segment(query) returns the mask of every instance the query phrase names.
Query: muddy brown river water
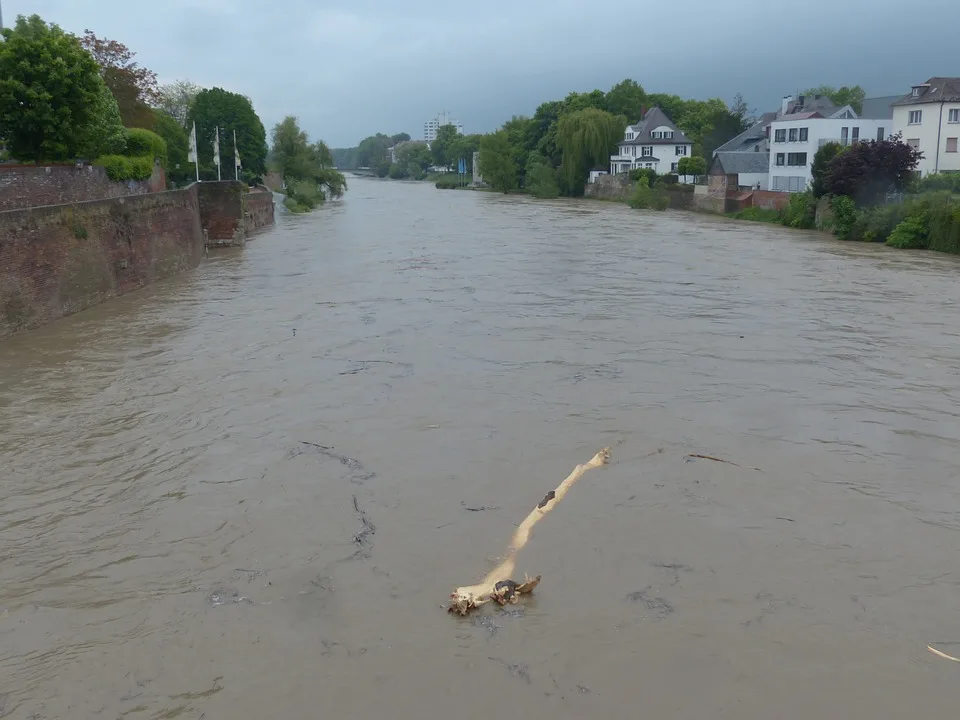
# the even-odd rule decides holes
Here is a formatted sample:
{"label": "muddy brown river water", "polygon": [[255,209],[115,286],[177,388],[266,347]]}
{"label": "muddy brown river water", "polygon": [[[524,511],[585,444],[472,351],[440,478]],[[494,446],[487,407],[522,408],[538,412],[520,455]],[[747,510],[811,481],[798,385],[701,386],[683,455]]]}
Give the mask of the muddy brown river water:
{"label": "muddy brown river water", "polygon": [[[305,217],[285,217],[241,251],[216,253],[197,270],[0,344],[0,717],[23,718],[613,718],[892,718],[957,715],[960,666],[928,653],[927,642],[960,642],[960,366],[958,258],[849,244],[780,228],[683,214],[645,214],[607,203],[548,202],[356,179],[346,199]],[[517,567],[544,578],[531,600],[506,612],[489,608],[463,620],[443,612],[451,589],[480,579],[504,550],[516,523],[577,464],[609,444],[613,464],[588,473],[536,530]]]}

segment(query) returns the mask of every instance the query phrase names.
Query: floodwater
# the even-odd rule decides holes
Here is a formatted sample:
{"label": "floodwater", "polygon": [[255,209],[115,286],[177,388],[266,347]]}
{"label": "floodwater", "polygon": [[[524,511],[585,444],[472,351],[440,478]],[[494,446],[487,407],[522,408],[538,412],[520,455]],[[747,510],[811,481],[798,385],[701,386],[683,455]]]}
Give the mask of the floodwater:
{"label": "floodwater", "polygon": [[[545,201],[356,179],[346,199],[305,217],[285,217],[242,250],[217,253],[192,272],[0,344],[0,715],[13,718],[588,718],[893,718],[956,713],[960,667],[927,651],[928,642],[960,642],[960,345],[957,328],[958,258],[850,244],[770,226],[676,213],[646,214],[608,203]],[[589,472],[536,528],[517,568],[544,578],[528,602],[459,619],[443,611],[450,590],[479,580],[502,553],[516,524],[559,481],[603,446],[612,447],[612,465]]]}

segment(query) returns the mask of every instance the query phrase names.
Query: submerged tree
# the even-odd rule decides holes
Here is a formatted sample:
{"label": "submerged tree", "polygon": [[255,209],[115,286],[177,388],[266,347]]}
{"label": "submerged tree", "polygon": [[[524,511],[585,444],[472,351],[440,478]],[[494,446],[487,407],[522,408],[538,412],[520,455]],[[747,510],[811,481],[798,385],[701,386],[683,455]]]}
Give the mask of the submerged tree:
{"label": "submerged tree", "polygon": [[494,133],[484,136],[480,143],[479,157],[480,171],[485,182],[495,189],[506,194],[517,187],[517,167],[507,135],[503,129]]}
{"label": "submerged tree", "polygon": [[301,130],[296,117],[288,116],[273,128],[272,134],[273,146],[273,160],[278,170],[283,174],[288,190],[285,205],[295,212],[307,211],[323,203],[329,198],[340,198],[346,190],[346,181],[343,175],[334,168],[333,154],[326,144],[321,141],[311,144],[306,133]]}

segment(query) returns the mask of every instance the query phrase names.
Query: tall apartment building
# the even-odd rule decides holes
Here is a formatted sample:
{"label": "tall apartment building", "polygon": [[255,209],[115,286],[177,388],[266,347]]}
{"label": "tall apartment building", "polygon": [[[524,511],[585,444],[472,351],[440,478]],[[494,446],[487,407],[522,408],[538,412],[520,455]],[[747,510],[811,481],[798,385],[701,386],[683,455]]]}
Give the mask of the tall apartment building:
{"label": "tall apartment building", "polygon": [[432,119],[424,123],[424,138],[427,142],[431,142],[436,139],[438,128],[448,125],[453,125],[456,129],[458,134],[463,134],[463,127],[461,123],[453,118],[446,112],[442,112]]}

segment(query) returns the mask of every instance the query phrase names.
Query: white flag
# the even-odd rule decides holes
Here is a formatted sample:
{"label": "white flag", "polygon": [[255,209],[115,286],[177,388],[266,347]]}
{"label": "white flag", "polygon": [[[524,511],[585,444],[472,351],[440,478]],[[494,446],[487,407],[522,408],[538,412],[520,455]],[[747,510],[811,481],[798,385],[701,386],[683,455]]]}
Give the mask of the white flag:
{"label": "white flag", "polygon": [[219,135],[219,129],[217,126],[215,139],[214,144],[214,155],[213,159],[215,164],[220,165],[220,158]]}
{"label": "white flag", "polygon": [[235,167],[239,168],[242,167],[241,161],[236,141],[236,133],[234,129],[234,133],[235,156]]}
{"label": "white flag", "polygon": [[196,126],[194,122],[190,136],[189,141],[188,162],[197,162],[197,149]]}

